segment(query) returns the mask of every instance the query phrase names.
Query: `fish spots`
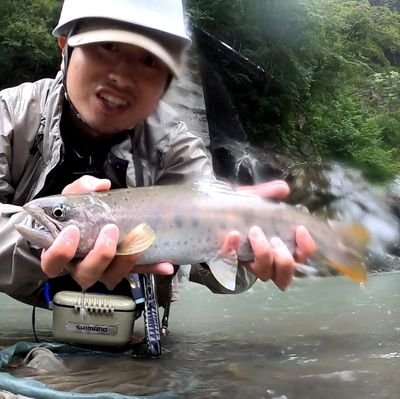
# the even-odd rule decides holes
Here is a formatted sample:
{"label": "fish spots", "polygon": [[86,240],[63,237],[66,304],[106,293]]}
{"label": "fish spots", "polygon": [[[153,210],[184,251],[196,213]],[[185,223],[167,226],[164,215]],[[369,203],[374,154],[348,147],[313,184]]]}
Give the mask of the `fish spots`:
{"label": "fish spots", "polygon": [[227,229],[227,225],[223,220],[221,223],[220,221],[219,227],[221,230],[225,230]]}
{"label": "fish spots", "polygon": [[243,215],[243,220],[245,224],[245,225],[250,226],[254,224],[255,222],[255,216],[253,212],[251,211],[245,211]]}
{"label": "fish spots", "polygon": [[181,228],[183,227],[183,221],[181,217],[179,216],[175,216],[174,219],[174,223],[176,227],[180,229]]}
{"label": "fish spots", "polygon": [[197,228],[198,228],[200,224],[200,220],[198,218],[194,217],[191,221],[192,227]]}

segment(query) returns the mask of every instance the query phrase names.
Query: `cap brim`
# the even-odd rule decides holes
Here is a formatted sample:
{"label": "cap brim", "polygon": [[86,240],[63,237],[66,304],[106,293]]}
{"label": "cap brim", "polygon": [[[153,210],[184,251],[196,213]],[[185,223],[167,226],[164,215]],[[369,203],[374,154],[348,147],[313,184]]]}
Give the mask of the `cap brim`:
{"label": "cap brim", "polygon": [[[115,29],[100,29],[96,30],[88,31],[75,34],[68,38],[68,45],[74,47],[103,42],[112,42],[130,44],[140,47],[148,51],[164,62],[171,71],[176,77],[179,76],[180,70],[181,69],[180,60],[178,60],[171,55],[171,50],[168,50],[157,42],[142,34],[130,31]],[[178,53],[174,56],[177,57]]]}

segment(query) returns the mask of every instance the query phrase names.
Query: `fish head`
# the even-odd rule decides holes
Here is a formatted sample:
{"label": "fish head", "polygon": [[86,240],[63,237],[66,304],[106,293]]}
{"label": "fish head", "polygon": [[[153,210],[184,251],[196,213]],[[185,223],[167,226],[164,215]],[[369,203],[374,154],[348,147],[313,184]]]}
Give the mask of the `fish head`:
{"label": "fish head", "polygon": [[77,253],[77,257],[84,257],[93,247],[101,228],[110,221],[104,220],[99,216],[104,213],[104,207],[102,203],[93,198],[89,195],[59,195],[48,197],[38,198],[24,205],[23,208],[33,218],[34,222],[32,227],[21,225],[16,226],[17,231],[27,240],[40,247],[47,249],[54,241],[54,240],[64,228],[70,225],[76,226],[80,231],[81,237]]}

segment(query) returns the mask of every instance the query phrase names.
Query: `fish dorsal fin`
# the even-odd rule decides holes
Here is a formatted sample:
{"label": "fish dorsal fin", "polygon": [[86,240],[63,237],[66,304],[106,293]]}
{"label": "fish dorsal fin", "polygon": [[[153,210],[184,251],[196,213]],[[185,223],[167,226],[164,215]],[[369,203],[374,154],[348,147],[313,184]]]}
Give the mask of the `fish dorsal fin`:
{"label": "fish dorsal fin", "polygon": [[208,265],[213,275],[220,284],[227,289],[231,291],[234,291],[236,287],[236,279],[238,267],[238,262],[237,253],[235,252],[226,257],[217,257],[211,261],[208,262]]}
{"label": "fish dorsal fin", "polygon": [[331,226],[343,239],[346,242],[352,243],[354,247],[360,250],[365,250],[370,241],[371,237],[370,231],[364,226],[356,223],[352,224],[338,223],[331,223]]}
{"label": "fish dorsal fin", "polygon": [[230,194],[234,193],[234,195],[244,197],[248,197],[253,199],[256,198],[261,198],[257,195],[250,192],[236,189],[235,186],[228,182],[217,180],[210,178],[205,178],[207,179],[200,180],[193,183],[196,191],[199,193],[203,193],[209,196],[217,196],[226,194]]}
{"label": "fish dorsal fin", "polygon": [[229,192],[233,191],[233,187],[230,183],[220,180],[218,180],[210,178],[203,178],[205,179],[195,181],[193,184],[196,188],[197,191],[204,192],[202,191],[209,193],[210,191],[221,192]]}
{"label": "fish dorsal fin", "polygon": [[153,243],[156,237],[154,232],[148,224],[142,223],[135,227],[124,239],[118,246],[117,251],[117,255],[126,255],[137,254],[142,252],[149,248]]}
{"label": "fish dorsal fin", "polygon": [[310,215],[310,211],[305,205],[301,204],[297,204],[293,207],[299,212],[307,215]]}

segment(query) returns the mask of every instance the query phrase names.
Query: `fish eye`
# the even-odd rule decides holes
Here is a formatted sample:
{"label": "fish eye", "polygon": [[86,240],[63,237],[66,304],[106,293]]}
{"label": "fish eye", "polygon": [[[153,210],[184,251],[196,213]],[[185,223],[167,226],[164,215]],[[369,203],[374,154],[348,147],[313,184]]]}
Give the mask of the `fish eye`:
{"label": "fish eye", "polygon": [[57,205],[52,208],[52,213],[53,217],[60,221],[62,221],[66,219],[67,215],[67,207],[63,204],[59,204],[61,205]]}

